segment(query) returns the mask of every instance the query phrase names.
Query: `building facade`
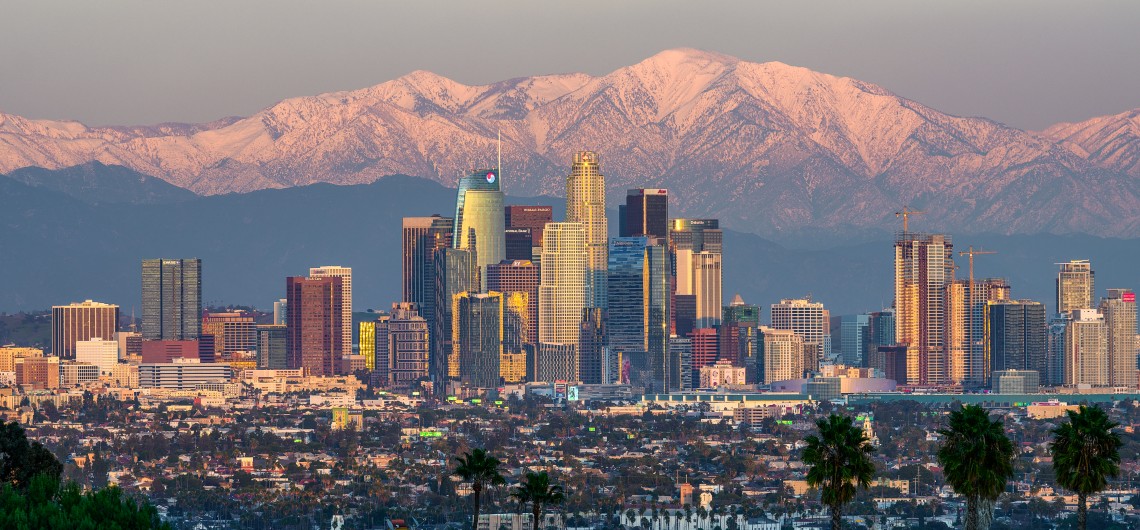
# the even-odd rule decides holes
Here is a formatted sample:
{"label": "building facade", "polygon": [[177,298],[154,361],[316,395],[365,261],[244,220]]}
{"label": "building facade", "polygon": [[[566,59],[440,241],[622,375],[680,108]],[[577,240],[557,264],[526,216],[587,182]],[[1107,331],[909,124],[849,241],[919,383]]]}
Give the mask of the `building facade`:
{"label": "building facade", "polygon": [[938,234],[932,235],[901,231],[894,242],[895,290],[895,344],[907,346],[907,374],[905,385],[943,385],[950,381],[946,359],[946,287],[954,278],[953,246],[949,236]]}
{"label": "building facade", "polygon": [[1056,282],[1057,304],[1057,313],[1066,314],[1077,309],[1094,308],[1094,273],[1089,260],[1072,260],[1066,263],[1060,263]]}
{"label": "building facade", "polygon": [[608,223],[606,212],[605,180],[600,169],[600,158],[597,153],[590,151],[580,151],[574,154],[570,175],[566,179],[566,222],[581,224],[584,230],[587,259],[585,307],[606,307],[608,234]]}
{"label": "building facade", "polygon": [[539,301],[539,343],[562,344],[576,346],[579,336],[582,311],[586,306],[586,290],[587,260],[585,232],[582,223],[549,223],[544,232],[544,241],[540,272]]}
{"label": "building facade", "polygon": [[1037,373],[1037,382],[1041,381],[1049,374],[1048,361],[1048,345],[1046,311],[1045,304],[1028,300],[987,301],[984,325],[986,339],[984,343],[984,362],[988,363],[990,373],[986,374],[986,383],[992,385],[996,383],[992,374],[1001,371],[1033,371]]}
{"label": "building facade", "polygon": [[1115,387],[1133,389],[1137,388],[1137,344],[1137,319],[1136,296],[1133,291],[1126,289],[1108,289],[1107,296],[1101,301],[1100,309],[1105,318],[1107,349],[1110,367],[1110,384]]}
{"label": "building facade", "polygon": [[637,237],[641,236],[664,239],[668,237],[669,223],[668,209],[669,195],[667,189],[658,189],[641,188],[628,190],[625,204],[619,207],[619,237]]}
{"label": "building facade", "polygon": [[[500,188],[499,169],[481,169],[472,171],[460,178],[457,197],[453,239],[453,247],[473,251],[478,269],[484,272],[487,265],[495,264],[505,259],[505,224],[503,195]],[[486,290],[485,279],[480,286],[480,290]]]}
{"label": "building facade", "polygon": [[114,338],[119,326],[119,306],[86,300],[80,303],[73,303],[68,306],[52,306],[52,353],[62,359],[76,359],[76,342],[95,338],[108,339]]}
{"label": "building facade", "polygon": [[352,319],[353,305],[352,271],[350,267],[336,266],[322,266],[309,269],[309,278],[324,278],[335,277],[340,279],[340,286],[341,290],[340,301],[341,306],[340,313],[342,321],[340,329],[341,337],[341,350],[344,355],[350,355],[353,350],[353,342],[354,328]]}
{"label": "building facade", "polygon": [[144,340],[196,340],[200,334],[202,307],[201,290],[202,272],[200,259],[145,259],[142,263],[142,332]]}
{"label": "building facade", "polygon": [[286,279],[286,291],[289,305],[286,342],[289,369],[304,368],[310,375],[328,376],[337,374],[344,351],[343,287],[341,276],[320,277],[290,277]]}

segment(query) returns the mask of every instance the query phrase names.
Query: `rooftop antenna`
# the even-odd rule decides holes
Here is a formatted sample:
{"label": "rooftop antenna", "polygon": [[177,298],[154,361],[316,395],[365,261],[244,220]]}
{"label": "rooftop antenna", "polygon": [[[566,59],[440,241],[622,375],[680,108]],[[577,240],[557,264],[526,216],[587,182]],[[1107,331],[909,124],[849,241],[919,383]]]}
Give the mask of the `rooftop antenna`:
{"label": "rooftop antenna", "polygon": [[498,175],[500,187],[500,191],[502,191],[503,187],[501,159],[501,128],[497,130],[497,161],[496,170],[499,175]]}

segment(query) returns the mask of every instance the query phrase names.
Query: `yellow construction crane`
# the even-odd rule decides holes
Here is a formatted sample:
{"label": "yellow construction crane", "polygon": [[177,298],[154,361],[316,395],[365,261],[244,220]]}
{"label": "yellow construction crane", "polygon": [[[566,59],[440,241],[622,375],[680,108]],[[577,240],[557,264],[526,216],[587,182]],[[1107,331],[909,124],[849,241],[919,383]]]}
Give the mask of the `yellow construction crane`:
{"label": "yellow construction crane", "polygon": [[967,249],[969,250],[959,252],[959,256],[968,256],[969,270],[969,278],[971,293],[974,287],[974,257],[977,255],[981,255],[996,254],[996,251],[986,251],[981,249],[975,250],[971,244]]}
{"label": "yellow construction crane", "polygon": [[904,233],[908,232],[909,217],[912,215],[922,215],[926,213],[923,211],[911,210],[908,206],[904,206],[902,210],[895,212],[896,219],[901,217],[903,220],[903,231]]}

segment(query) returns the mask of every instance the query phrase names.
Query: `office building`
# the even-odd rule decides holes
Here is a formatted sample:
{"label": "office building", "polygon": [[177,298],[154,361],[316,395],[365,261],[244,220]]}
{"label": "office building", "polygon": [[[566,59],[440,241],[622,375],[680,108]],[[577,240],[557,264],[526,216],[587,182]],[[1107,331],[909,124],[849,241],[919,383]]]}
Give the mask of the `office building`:
{"label": "office building", "polygon": [[505,242],[505,261],[520,260],[532,260],[534,257],[534,250],[532,234],[530,228],[505,228],[504,238]]}
{"label": "office building", "polygon": [[[1036,382],[1040,382],[1049,373],[1048,362],[1048,345],[1046,309],[1044,304],[1028,300],[987,301],[984,324],[985,335],[983,361],[988,364],[992,374],[1002,371],[1032,371],[1038,374]],[[991,385],[996,384],[996,375],[987,374],[986,382]]]}
{"label": "office building", "polygon": [[14,372],[16,360],[21,358],[30,357],[44,357],[43,349],[35,348],[8,346],[2,346],[0,349],[0,372]]}
{"label": "office building", "polygon": [[400,389],[409,389],[419,386],[420,381],[427,381],[430,377],[430,355],[429,332],[427,320],[419,313],[415,303],[393,303],[390,314],[381,317],[376,321],[375,346],[376,353],[375,368],[378,378],[384,386]]}
{"label": "office building", "polygon": [[670,374],[677,374],[670,382],[670,392],[691,390],[694,388],[692,376],[693,371],[692,356],[692,339],[673,335],[669,337],[668,348],[669,352]]}
{"label": "office building", "polygon": [[938,234],[930,235],[903,231],[898,234],[894,242],[895,290],[895,343],[908,347],[908,371],[905,384],[916,385],[942,385],[950,381],[946,359],[946,287],[954,278],[953,245],[948,236]]}
{"label": "office building", "polygon": [[529,294],[525,292],[514,292],[512,293],[501,293],[503,300],[503,328],[502,339],[504,353],[524,354],[531,345],[527,340],[530,323],[530,301]]}
{"label": "office building", "polygon": [[[579,370],[579,377],[584,384],[609,384],[613,382],[612,375],[617,367],[607,366],[608,355],[607,346],[607,324],[609,320],[606,308],[586,308],[582,319],[578,344]],[[615,254],[610,250],[609,259],[613,260]],[[609,281],[614,282],[614,276],[610,276]]]}
{"label": "office building", "polygon": [[1070,319],[1070,314],[1056,314],[1049,317],[1047,328],[1047,373],[1042,374],[1042,384],[1049,386],[1057,386],[1064,385],[1066,381],[1066,333]]}
{"label": "office building", "polygon": [[1093,308],[1094,300],[1094,272],[1091,267],[1089,260],[1072,260],[1066,263],[1059,263],[1059,270],[1056,282],[1057,306],[1057,313],[1066,314],[1076,309]]}
{"label": "office building", "polygon": [[500,363],[503,352],[502,340],[503,332],[503,298],[501,292],[480,293],[482,294],[460,293],[455,298],[452,332],[453,336],[453,358],[458,360],[458,375],[460,383],[465,387],[477,389],[487,389],[496,388],[501,384]]}
{"label": "office building", "polygon": [[432,278],[434,270],[434,255],[435,251],[452,245],[454,220],[437,214],[426,217],[403,217],[402,222],[402,301],[417,303],[422,309],[432,296],[434,285]]}
{"label": "office building", "polygon": [[899,345],[879,345],[868,352],[869,357],[868,364],[869,368],[877,370],[884,374],[884,378],[898,382],[906,380],[908,367],[908,347]]}
{"label": "office building", "polygon": [[119,362],[118,343],[113,340],[106,340],[102,338],[93,338],[88,340],[78,341],[75,347],[76,354],[75,361],[79,363],[84,363],[97,367],[99,373],[109,374]]}
{"label": "office building", "polygon": [[1137,386],[1137,320],[1136,297],[1133,291],[1125,289],[1108,289],[1107,296],[1101,301],[1100,309],[1104,317],[1107,334],[1107,351],[1110,367],[1110,385],[1135,390]]}
{"label": "office building", "polygon": [[50,390],[59,388],[60,382],[60,360],[58,356],[42,357],[29,356],[16,358],[14,362],[15,379],[18,386],[27,386],[34,390]]}
{"label": "office building", "polygon": [[664,239],[668,237],[669,222],[668,211],[669,195],[667,189],[653,189],[642,188],[628,190],[625,204],[619,207],[619,237],[637,237],[641,236]]}
{"label": "office building", "polygon": [[[188,359],[199,361],[203,348],[199,341],[189,340],[155,340],[151,341],[143,341],[141,359],[142,363],[167,363],[172,362],[176,359]],[[212,341],[209,346],[209,355],[213,353]]]}
{"label": "office building", "polygon": [[377,320],[365,320],[358,323],[358,333],[357,342],[358,346],[357,353],[364,357],[364,365],[367,370],[376,370],[376,354],[377,346],[376,334]]}
{"label": "office building", "polygon": [[142,261],[142,333],[144,340],[196,340],[200,334],[202,308],[201,289],[202,272],[200,259],[146,259]]}
{"label": "office building", "polygon": [[877,347],[894,345],[896,340],[895,315],[893,309],[888,308],[881,311],[870,313],[868,332],[870,339],[870,345],[866,353],[870,355]]}
{"label": "office building", "polygon": [[987,303],[1010,300],[1010,286],[1004,279],[992,278],[977,281],[965,280],[955,280],[948,283],[946,289],[946,320],[945,327],[946,341],[947,383],[975,388],[989,385],[991,365],[984,354],[988,338],[985,325]]}
{"label": "office building", "polygon": [[546,382],[576,382],[580,380],[578,372],[579,364],[577,348],[575,344],[562,344],[540,343],[535,351],[534,373],[531,381]]}
{"label": "office building", "polygon": [[992,373],[993,389],[997,394],[1019,394],[1036,393],[1040,391],[1041,381],[1039,372],[1035,370],[997,370]]}
{"label": "office building", "polygon": [[353,342],[354,328],[352,318],[353,305],[352,272],[351,267],[333,266],[310,267],[309,277],[315,279],[333,277],[339,278],[341,291],[340,299],[341,307],[340,313],[342,321],[340,329],[343,355],[350,355],[353,351]]}
{"label": "office building", "polygon": [[802,337],[789,329],[776,329],[762,326],[759,331],[760,357],[762,361],[760,383],[770,385],[775,382],[802,378],[804,373],[804,342]]}
{"label": "office building", "polygon": [[59,377],[59,384],[60,388],[68,388],[81,387],[93,382],[98,381],[100,376],[100,367],[84,362],[73,361],[60,363],[59,368],[60,372]]}
{"label": "office building", "polygon": [[607,318],[607,343],[610,350],[629,356],[644,356],[651,377],[650,386],[653,391],[665,391],[669,377],[667,355],[668,323],[669,270],[665,246],[652,244],[646,237],[618,237],[610,241],[609,262],[608,297],[610,301]]}
{"label": "office building", "polygon": [[733,366],[729,361],[719,361],[712,365],[703,367],[699,370],[700,378],[700,388],[711,389],[715,389],[722,386],[741,386],[746,384],[746,368]]}
{"label": "office building", "polygon": [[[517,259],[533,260],[538,257],[541,251],[543,236],[543,231],[547,223],[553,222],[552,206],[524,205],[511,205],[504,208],[506,230],[527,230],[531,238],[531,257]],[[509,256],[505,259],[516,259]]]}
{"label": "office building", "polygon": [[843,365],[854,367],[866,366],[868,348],[871,343],[870,336],[871,314],[857,314],[855,315],[845,315],[840,317],[841,339],[840,349]]}
{"label": "office building", "polygon": [[257,339],[257,367],[261,369],[284,370],[288,368],[287,340],[287,326],[280,324],[272,324],[270,325],[259,325],[255,327]]}
{"label": "office building", "polygon": [[139,365],[139,387],[144,388],[162,388],[174,390],[195,390],[204,385],[228,383],[232,376],[232,368],[226,364],[220,364],[189,362],[173,362],[171,363],[146,363]]}
{"label": "office building", "polygon": [[[505,227],[504,208],[498,169],[482,169],[471,171],[459,180],[453,238],[453,248],[474,251],[477,268],[483,273],[487,265],[496,264],[505,259]],[[485,279],[478,290],[486,290]]]}
{"label": "office building", "polygon": [[287,299],[282,298],[273,303],[273,319],[272,323],[275,325],[286,325],[287,321]]}
{"label": "office building", "polygon": [[806,366],[809,370],[817,368],[821,361],[830,358],[830,322],[829,313],[822,303],[814,302],[809,298],[803,299],[782,299],[780,303],[771,305],[772,328],[792,331],[802,338],[804,346],[812,350],[805,359]]}
{"label": "office building", "polygon": [[686,337],[697,327],[697,304],[695,295],[675,294],[672,298],[672,304],[670,315],[672,322],[672,333],[679,336]]}
{"label": "office building", "polygon": [[135,363],[141,362],[142,348],[143,341],[141,333],[130,331],[120,331],[115,334],[115,339],[118,346],[119,359],[125,361]]}
{"label": "office building", "polygon": [[447,248],[436,251],[434,274],[435,285],[433,292],[435,299],[433,306],[434,315],[430,323],[432,327],[429,335],[432,357],[430,366],[432,371],[431,379],[436,386],[436,392],[444,392],[448,380],[458,372],[458,366],[448,361],[452,356],[452,333],[453,303],[456,295],[466,292],[471,293],[479,292],[480,274],[472,251]]}
{"label": "office building", "polygon": [[216,312],[206,313],[202,319],[202,334],[214,336],[214,358],[226,362],[238,360],[245,357],[250,353],[256,351],[256,337],[254,319],[252,314],[242,311],[233,312]]}
{"label": "office building", "polygon": [[580,151],[574,154],[570,175],[566,179],[566,223],[580,223],[584,230],[587,261],[585,307],[606,307],[608,234],[608,221],[606,216],[605,181],[600,169],[600,158],[596,153],[589,151]]}
{"label": "office building", "polygon": [[549,223],[544,231],[544,242],[540,270],[539,303],[539,343],[577,345],[583,311],[586,306],[586,288],[587,258],[585,233],[582,223]]}
{"label": "office building", "polygon": [[[722,317],[722,264],[723,234],[716,219],[672,219],[670,223],[669,244],[674,280],[674,296],[693,295],[695,303],[695,317],[694,328],[719,327]],[[674,322],[673,329],[679,332]]]}
{"label": "office building", "polygon": [[526,308],[525,313],[527,325],[523,335],[518,339],[524,344],[534,345],[538,340],[538,322],[539,290],[540,276],[539,267],[529,260],[502,261],[501,263],[487,266],[487,290],[503,293],[506,297],[513,293],[522,293],[526,295]]}
{"label": "office building", "polygon": [[119,327],[119,306],[86,300],[80,303],[73,303],[67,306],[52,306],[52,354],[63,359],[76,359],[76,342],[98,337],[108,339],[113,338]]}
{"label": "office building", "polygon": [[717,362],[718,358],[719,337],[715,328],[699,328],[693,330],[688,337],[691,342],[691,358],[692,380],[698,382],[700,381],[700,369],[704,367],[713,365]]}
{"label": "office building", "polygon": [[342,313],[344,309],[343,299],[344,291],[341,276],[330,275],[321,277],[290,277],[285,280],[289,311],[288,316],[286,344],[289,369],[304,368],[310,375],[321,376],[335,375],[345,352],[343,327],[345,323]]}
{"label": "office building", "polygon": [[723,307],[723,322],[719,329],[720,340],[719,351],[719,360],[723,360],[739,367],[746,367],[746,361],[754,355],[751,348],[760,319],[760,308],[756,305],[746,304],[741,296],[737,294],[728,306]]}
{"label": "office building", "polygon": [[1103,314],[1094,309],[1074,309],[1069,312],[1070,318],[1065,334],[1066,349],[1065,353],[1066,375],[1065,384],[1070,385],[1087,385],[1095,387],[1106,387],[1111,385],[1112,377],[1110,373],[1112,368],[1108,352],[1108,331]]}

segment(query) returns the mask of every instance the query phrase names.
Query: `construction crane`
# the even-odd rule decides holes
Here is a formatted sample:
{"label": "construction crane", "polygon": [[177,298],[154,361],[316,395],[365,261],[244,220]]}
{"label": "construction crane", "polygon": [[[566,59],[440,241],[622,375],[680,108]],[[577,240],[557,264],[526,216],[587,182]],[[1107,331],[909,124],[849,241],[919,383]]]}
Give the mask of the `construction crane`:
{"label": "construction crane", "polygon": [[974,287],[974,257],[977,255],[983,255],[996,254],[996,251],[986,251],[981,249],[975,250],[971,244],[968,248],[968,250],[959,252],[959,256],[968,256],[969,279],[969,283],[971,291],[971,297]]}
{"label": "construction crane", "polygon": [[901,211],[895,212],[896,219],[901,217],[903,220],[903,231],[904,233],[908,232],[909,218],[912,215],[922,215],[926,213],[923,211],[911,210],[908,206],[904,206]]}

